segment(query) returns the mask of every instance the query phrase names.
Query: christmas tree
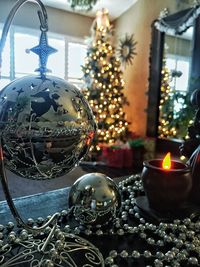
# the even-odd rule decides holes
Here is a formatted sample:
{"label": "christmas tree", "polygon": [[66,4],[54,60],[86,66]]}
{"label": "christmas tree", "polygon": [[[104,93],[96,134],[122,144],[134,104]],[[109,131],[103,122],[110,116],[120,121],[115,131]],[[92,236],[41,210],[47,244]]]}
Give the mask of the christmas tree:
{"label": "christmas tree", "polygon": [[187,92],[178,91],[171,89],[170,84],[171,80],[175,77],[174,70],[172,74],[166,65],[166,60],[164,57],[163,61],[163,65],[161,75],[161,93],[159,109],[159,119],[158,134],[160,138],[175,138],[182,139],[187,138],[187,131],[188,125],[191,125],[193,121],[192,120],[194,116],[194,109],[190,102],[190,94]]}
{"label": "christmas tree", "polygon": [[161,93],[159,109],[159,120],[158,133],[159,137],[163,138],[164,137],[172,137],[176,136],[176,130],[174,127],[170,127],[170,125],[173,120],[173,103],[170,103],[174,100],[170,97],[170,93],[171,89],[169,84],[170,84],[171,79],[170,74],[170,72],[166,65],[166,61],[164,57],[163,61],[163,65],[161,73]]}
{"label": "christmas tree", "polygon": [[82,68],[84,75],[83,79],[85,83],[83,91],[93,111],[97,124],[98,128],[96,136],[94,140],[94,150],[100,150],[101,145],[106,143],[110,145],[114,144],[118,140],[123,140],[128,130],[128,123],[125,118],[125,114],[123,110],[123,106],[128,103],[123,93],[124,87],[124,82],[122,76],[121,64],[119,60],[115,55],[115,49],[112,43],[112,28],[110,25],[108,17],[108,12],[104,10],[98,12],[92,28],[93,32],[88,46],[86,59],[85,60],[85,64]]}

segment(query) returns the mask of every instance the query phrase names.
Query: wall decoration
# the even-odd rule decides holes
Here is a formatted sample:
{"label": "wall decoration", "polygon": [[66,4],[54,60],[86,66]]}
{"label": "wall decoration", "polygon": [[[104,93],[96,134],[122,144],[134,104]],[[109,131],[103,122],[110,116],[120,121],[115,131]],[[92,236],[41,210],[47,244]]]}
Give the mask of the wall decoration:
{"label": "wall decoration", "polygon": [[133,34],[129,36],[130,35],[126,34],[125,38],[121,39],[120,41],[119,50],[118,48],[119,57],[123,65],[124,63],[125,67],[126,65],[131,64],[131,66],[135,55],[137,55],[136,51],[135,53],[137,41],[134,40]]}

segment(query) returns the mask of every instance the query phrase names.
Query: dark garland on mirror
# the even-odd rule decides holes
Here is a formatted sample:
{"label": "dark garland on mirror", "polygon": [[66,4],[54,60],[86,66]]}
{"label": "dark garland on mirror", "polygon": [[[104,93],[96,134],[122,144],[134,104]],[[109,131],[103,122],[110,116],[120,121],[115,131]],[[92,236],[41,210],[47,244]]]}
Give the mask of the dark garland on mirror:
{"label": "dark garland on mirror", "polygon": [[[154,24],[157,30],[161,31],[162,32],[167,32],[173,34],[180,34],[186,31],[189,27],[193,25],[194,21],[196,20],[200,13],[200,6],[198,5],[195,6],[195,7],[191,9],[191,8],[184,10],[180,11],[178,16],[177,18],[177,14],[173,14],[169,16],[168,17],[166,11],[165,13],[166,8],[163,12],[162,10],[161,13],[158,19],[159,20],[156,20]],[[180,13],[182,14],[181,19],[180,17]]]}

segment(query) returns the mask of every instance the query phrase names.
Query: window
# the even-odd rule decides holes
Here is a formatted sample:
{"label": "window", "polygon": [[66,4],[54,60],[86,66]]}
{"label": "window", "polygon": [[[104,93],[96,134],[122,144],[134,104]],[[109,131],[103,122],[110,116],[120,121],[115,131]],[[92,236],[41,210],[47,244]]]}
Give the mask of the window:
{"label": "window", "polygon": [[38,65],[38,56],[33,53],[28,53],[26,52],[28,48],[31,48],[37,45],[38,41],[38,37],[36,36],[20,32],[16,32],[14,35],[14,45],[15,57],[14,64],[15,74],[15,78],[23,77],[25,75],[30,74],[34,74],[34,71]]}
{"label": "window", "polygon": [[80,62],[82,66],[84,63],[84,59],[86,55],[86,46],[82,44],[69,42],[68,45],[68,78],[69,82],[71,82],[76,85],[79,86],[81,82],[82,72],[80,66]]}
{"label": "window", "polygon": [[[4,49],[2,56],[2,64],[3,62],[1,73],[2,78],[8,78],[9,80],[10,74],[10,36],[8,33],[8,35]],[[0,37],[2,34],[2,30],[0,27]]]}
{"label": "window", "polygon": [[[190,58],[176,55],[176,57],[173,55],[168,54],[166,60],[166,65],[168,68],[170,72],[171,81],[170,82],[171,94],[175,94],[176,92],[180,92],[184,96],[185,96],[188,89],[189,78],[190,66]],[[183,99],[179,98],[181,99],[175,99],[173,103],[174,111],[174,117],[176,112],[177,114],[183,107]]]}
{"label": "window", "polygon": [[166,65],[170,71],[171,75],[171,81],[170,85],[172,89],[186,92],[188,88],[189,77],[190,65],[190,61],[189,57],[180,57],[176,56],[176,58],[170,55],[167,55],[166,61]]}
{"label": "window", "polygon": [[[1,89],[12,80],[16,78],[22,77],[26,75],[30,75],[35,73],[34,70],[38,68],[39,60],[37,55],[27,50],[37,45],[39,40],[40,32],[36,30],[27,30],[21,27],[13,26],[9,32],[3,52],[2,63],[2,71],[0,83],[0,89]],[[80,87],[82,83],[82,74],[81,67],[84,63],[84,58],[86,55],[86,47],[83,43],[83,40],[76,39],[71,37],[60,35],[48,32],[48,39],[49,45],[57,49],[59,51],[49,56],[47,67],[49,69],[52,71],[52,75],[62,78],[64,78],[68,81]],[[2,29],[3,25],[0,23],[0,37],[2,33]]]}
{"label": "window", "polygon": [[57,39],[59,38],[54,38],[49,36],[49,45],[57,49],[57,52],[53,54],[51,54],[48,60],[48,64],[47,67],[52,71],[52,75],[59,76],[57,77],[65,78],[65,39],[63,38]]}

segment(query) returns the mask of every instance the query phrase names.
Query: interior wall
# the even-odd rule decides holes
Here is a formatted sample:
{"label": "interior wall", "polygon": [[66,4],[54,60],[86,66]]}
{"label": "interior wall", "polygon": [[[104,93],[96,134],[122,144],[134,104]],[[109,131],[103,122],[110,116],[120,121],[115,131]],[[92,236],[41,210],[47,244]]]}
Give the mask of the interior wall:
{"label": "interior wall", "polygon": [[[61,34],[72,36],[79,38],[84,38],[90,34],[90,29],[93,19],[89,17],[64,11],[50,7],[46,7],[48,16],[49,31]],[[39,29],[39,21],[37,13],[38,5],[31,3],[25,3],[21,8],[16,15],[14,19],[13,24],[20,26],[36,29]],[[12,7],[16,1],[10,0],[0,0],[0,23],[4,23]]]}
{"label": "interior wall", "polygon": [[125,93],[127,97],[130,104],[124,108],[127,114],[127,120],[131,122],[130,130],[141,136],[145,136],[146,132],[146,127],[147,115],[145,111],[147,107],[147,100],[149,69],[149,61],[151,38],[151,25],[154,20],[159,17],[160,11],[167,7],[170,15],[176,11],[177,6],[174,0],[138,0],[135,5],[126,12],[115,21],[115,28],[118,38],[124,37],[126,33],[130,35],[133,34],[134,36],[134,40],[137,41],[136,47],[136,51],[137,55],[134,57],[133,64],[127,66],[124,70],[125,89]]}

